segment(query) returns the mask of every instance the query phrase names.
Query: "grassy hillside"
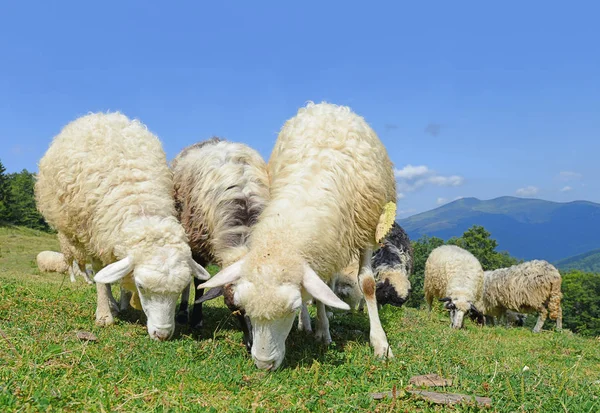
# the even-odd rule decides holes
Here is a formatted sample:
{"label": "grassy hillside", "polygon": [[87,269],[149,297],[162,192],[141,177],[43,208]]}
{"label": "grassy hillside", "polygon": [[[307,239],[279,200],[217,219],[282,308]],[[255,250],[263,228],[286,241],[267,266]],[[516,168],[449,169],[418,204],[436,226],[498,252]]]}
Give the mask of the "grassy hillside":
{"label": "grassy hillside", "polygon": [[[381,317],[396,358],[388,362],[376,361],[368,344],[368,319],[366,314],[339,314],[331,321],[334,344],[327,347],[315,343],[311,337],[293,330],[288,340],[286,359],[282,369],[272,373],[257,371],[241,344],[242,337],[220,298],[210,304],[205,313],[205,329],[198,335],[180,327],[172,341],[161,343],[152,341],[135,313],[126,314],[115,326],[103,329],[94,326],[95,289],[82,281],[72,284],[65,275],[38,273],[34,263],[35,254],[41,249],[57,248],[55,237],[18,229],[8,230],[0,228],[0,329],[0,401],[1,411],[88,411],[92,412],[157,411],[378,411],[440,412],[445,411],[479,411],[475,405],[467,404],[451,409],[430,404],[407,392],[409,377],[433,372],[454,380],[453,386],[441,391],[492,397],[493,412],[600,412],[600,342],[567,333],[554,333],[550,322],[542,334],[534,335],[527,329],[491,327],[480,328],[468,323],[464,330],[451,331],[446,313],[412,309],[383,308]],[[390,390],[397,385],[397,398],[374,401],[369,393]],[[80,329],[97,334],[98,342],[81,342],[75,335]]]}
{"label": "grassy hillside", "polygon": [[543,259],[555,261],[600,247],[600,204],[584,201],[560,203],[536,199],[528,199],[512,197],[502,197],[484,201],[474,198],[463,198],[435,209],[400,220],[399,224],[408,232],[411,239],[418,239],[421,235],[435,236],[446,240],[454,236],[459,236],[474,224],[484,226],[499,243],[499,250],[507,251],[513,256],[523,259]]}
{"label": "grassy hillside", "polygon": [[579,270],[587,272],[600,273],[600,249],[596,249],[588,252],[564,259],[556,262],[555,264],[559,269],[564,270]]}

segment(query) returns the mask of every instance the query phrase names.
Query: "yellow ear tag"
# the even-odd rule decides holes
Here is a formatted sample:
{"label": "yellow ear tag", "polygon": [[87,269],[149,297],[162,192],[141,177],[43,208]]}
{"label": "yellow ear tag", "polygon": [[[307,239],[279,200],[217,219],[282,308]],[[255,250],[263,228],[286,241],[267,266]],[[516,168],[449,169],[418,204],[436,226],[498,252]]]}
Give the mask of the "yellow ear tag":
{"label": "yellow ear tag", "polygon": [[395,220],[396,216],[396,204],[393,202],[388,202],[384,207],[384,209],[380,217],[379,222],[376,229],[375,240],[378,243],[386,236],[391,229]]}
{"label": "yellow ear tag", "polygon": [[139,297],[139,293],[136,291],[134,291],[130,299],[130,304],[133,308],[137,310],[141,310],[142,309],[141,302]]}

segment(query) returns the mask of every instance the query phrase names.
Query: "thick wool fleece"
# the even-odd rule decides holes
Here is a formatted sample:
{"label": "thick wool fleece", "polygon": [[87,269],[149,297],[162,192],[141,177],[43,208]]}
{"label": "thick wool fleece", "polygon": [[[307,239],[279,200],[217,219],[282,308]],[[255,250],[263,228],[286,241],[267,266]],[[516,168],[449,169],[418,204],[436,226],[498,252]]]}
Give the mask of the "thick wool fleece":
{"label": "thick wool fleece", "polygon": [[213,262],[222,267],[226,267],[243,257],[247,252],[247,242],[251,228],[257,221],[269,198],[269,186],[266,163],[258,152],[244,144],[231,142],[216,137],[184,149],[173,161],[171,166],[174,176],[176,206],[180,220],[186,231],[194,257],[201,263]]}
{"label": "thick wool fleece", "polygon": [[561,289],[561,276],[558,270],[545,260],[534,260],[506,268],[485,272],[483,295],[484,314],[492,316],[499,317],[507,310],[523,313],[539,312],[542,308],[548,307],[550,319],[557,319],[560,313],[560,304],[562,296]]}
{"label": "thick wool fleece", "polygon": [[263,212],[250,237],[251,248],[242,270],[243,277],[255,283],[254,292],[246,294],[247,300],[242,304],[249,316],[266,318],[286,310],[281,307],[285,301],[279,302],[270,298],[276,296],[275,289],[284,284],[300,286],[305,261],[327,283],[332,276],[347,266],[360,251],[375,244],[375,230],[386,203],[396,201],[396,190],[393,166],[382,143],[363,118],[354,113],[347,107],[324,103],[318,104],[310,103],[299,110],[297,115],[285,123],[279,135],[268,164],[270,182],[271,200]]}
{"label": "thick wool fleece", "polygon": [[443,245],[433,250],[427,259],[425,267],[424,290],[426,300],[430,306],[434,298],[450,297],[458,309],[467,312],[472,304],[481,311],[481,301],[483,285],[483,270],[478,260],[469,252],[457,246],[451,245]]}
{"label": "thick wool fleece", "polygon": [[[165,154],[159,141],[143,124],[136,120],[131,120],[119,113],[96,113],[83,116],[68,124],[54,140],[39,164],[39,173],[35,188],[37,206],[50,225],[60,231],[74,246],[86,249],[80,253],[99,259],[105,266],[130,254],[135,265],[150,259],[158,260],[163,253],[172,257],[175,250],[181,262],[191,255],[183,228],[175,218],[172,175],[168,167]],[[156,279],[148,279],[149,288],[160,286],[155,292],[180,292],[190,280],[189,273],[167,271],[168,279],[162,274],[157,273]]]}
{"label": "thick wool fleece", "polygon": [[50,272],[65,273],[69,270],[69,266],[63,253],[52,251],[42,251],[37,255],[36,260],[38,268],[41,272]]}

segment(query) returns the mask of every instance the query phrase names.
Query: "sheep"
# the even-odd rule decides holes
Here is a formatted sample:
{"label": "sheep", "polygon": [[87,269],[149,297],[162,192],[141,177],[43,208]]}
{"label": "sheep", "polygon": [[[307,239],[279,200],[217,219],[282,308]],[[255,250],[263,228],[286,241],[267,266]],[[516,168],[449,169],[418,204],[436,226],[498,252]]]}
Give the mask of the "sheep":
{"label": "sheep", "polygon": [[[413,250],[408,236],[401,226],[394,222],[391,229],[380,248],[374,253],[372,258],[376,283],[376,296],[378,305],[388,304],[399,307],[407,301],[411,288],[409,277],[413,268]],[[362,310],[363,300],[357,281],[358,267],[358,261],[354,260],[352,264],[340,272],[334,280],[333,287],[334,292],[354,309],[358,306],[359,310]]]}
{"label": "sheep", "polygon": [[[59,252],[51,251],[42,251],[36,255],[36,261],[38,268],[41,272],[55,272],[64,274],[68,272],[70,268],[68,263],[66,262],[64,254]],[[74,281],[74,276],[71,280]]]}
{"label": "sheep", "polygon": [[555,267],[546,261],[542,260],[533,260],[509,267],[485,272],[483,290],[483,313],[487,316],[502,317],[508,309],[520,313],[539,313],[537,322],[533,330],[534,334],[540,332],[548,315],[552,319],[556,319],[556,330],[562,330],[561,287],[561,275]]}
{"label": "sheep", "polygon": [[455,245],[442,245],[431,252],[425,264],[424,291],[425,298],[430,311],[434,297],[445,303],[445,308],[450,310],[451,326],[455,328],[462,328],[464,315],[468,314],[476,318],[482,324],[483,316],[480,310],[482,306],[481,301],[484,271],[478,260],[469,252]]}
{"label": "sheep", "polygon": [[38,268],[41,272],[47,272],[68,273],[70,277],[70,282],[76,282],[75,274],[81,275],[89,284],[90,282],[87,272],[80,272],[80,265],[76,260],[72,260],[71,265],[64,253],[53,251],[41,251],[36,257],[36,261]]}
{"label": "sheep", "polygon": [[147,317],[147,329],[150,337],[161,341],[169,339],[173,335],[175,309],[178,297],[191,280],[191,275],[208,280],[209,275],[204,268],[193,261],[185,232],[175,215],[173,180],[160,141],[139,120],[130,120],[120,112],[87,114],[67,124],[55,138],[39,163],[39,173],[35,188],[37,207],[50,225],[65,236],[66,240],[83,256],[89,256],[95,271],[97,294],[96,323],[101,326],[114,324],[111,283],[121,280],[121,286],[138,294],[143,310]]}
{"label": "sheep", "polygon": [[[229,266],[245,256],[248,250],[247,243],[251,228],[256,222],[269,199],[269,186],[266,163],[258,152],[244,144],[231,142],[215,137],[186,148],[172,161],[171,166],[174,176],[176,209],[180,220],[188,236],[194,260],[204,266],[211,262],[223,268]],[[249,351],[251,347],[251,330],[243,310],[234,304],[231,289],[227,286],[223,288],[215,288],[202,298],[202,290],[196,293],[196,298],[190,322],[193,327],[202,325],[202,301],[224,294],[226,304],[237,317],[244,333],[244,342]],[[184,290],[178,316],[179,322],[186,322],[188,314],[189,287]],[[195,280],[196,288],[199,283]]]}
{"label": "sheep", "polygon": [[333,275],[346,266],[354,256],[360,254],[359,284],[365,297],[371,325],[370,340],[377,356],[393,356],[378,315],[371,259],[373,248],[384,235],[389,212],[395,213],[396,188],[392,164],[382,143],[363,118],[352,112],[350,108],[326,103],[316,104],[309,102],[306,107],[300,108],[296,116],[288,120],[281,129],[268,163],[271,198],[251,232],[248,253],[244,258],[225,268],[199,287],[208,289],[234,282],[234,302],[244,308],[251,321],[253,333],[251,356],[259,369],[274,370],[281,366],[285,353],[285,343],[298,310],[312,297],[317,305],[316,338],[327,343],[331,342],[325,306],[349,310],[349,306],[337,297],[328,285]]}

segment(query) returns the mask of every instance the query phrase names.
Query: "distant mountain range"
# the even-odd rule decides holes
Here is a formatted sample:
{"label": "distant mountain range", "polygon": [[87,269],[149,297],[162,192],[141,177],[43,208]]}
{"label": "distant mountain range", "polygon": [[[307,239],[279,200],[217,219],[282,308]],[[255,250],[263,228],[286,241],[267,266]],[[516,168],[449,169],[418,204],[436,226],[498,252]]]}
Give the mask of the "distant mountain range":
{"label": "distant mountain range", "polygon": [[506,196],[490,200],[480,200],[476,198],[463,198],[429,211],[397,221],[407,232],[413,241],[424,235],[435,236],[446,240],[453,236],[459,236],[473,225],[483,225],[499,243],[498,250],[509,252],[512,256],[526,260],[538,258],[554,262],[600,248],[600,204],[586,201],[579,201],[560,203],[536,199],[519,198]]}
{"label": "distant mountain range", "polygon": [[581,254],[568,258],[559,261],[554,263],[559,269],[564,270],[576,269],[588,272],[600,273],[600,249],[596,249],[583,254]]}

